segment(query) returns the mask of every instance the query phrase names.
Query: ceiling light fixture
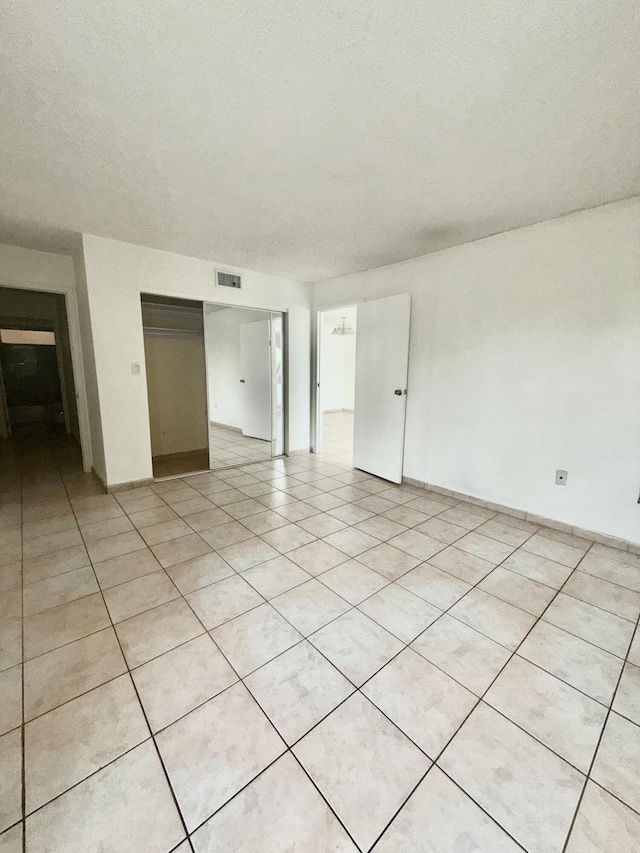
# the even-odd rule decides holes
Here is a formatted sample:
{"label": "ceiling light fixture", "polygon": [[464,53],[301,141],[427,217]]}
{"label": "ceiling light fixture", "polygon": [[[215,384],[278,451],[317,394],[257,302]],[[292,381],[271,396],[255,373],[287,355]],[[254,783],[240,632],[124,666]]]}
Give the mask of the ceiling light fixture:
{"label": "ceiling light fixture", "polygon": [[339,335],[343,336],[348,335],[354,335],[355,333],[354,329],[350,324],[346,322],[346,317],[342,317],[340,322],[335,326],[332,332],[332,335]]}

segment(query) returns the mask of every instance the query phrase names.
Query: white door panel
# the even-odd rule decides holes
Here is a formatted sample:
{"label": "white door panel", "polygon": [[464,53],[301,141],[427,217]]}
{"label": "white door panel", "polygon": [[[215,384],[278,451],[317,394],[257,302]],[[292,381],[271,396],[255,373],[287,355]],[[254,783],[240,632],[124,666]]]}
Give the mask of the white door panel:
{"label": "white door panel", "polygon": [[396,483],[402,482],[410,326],[410,293],[359,303],[357,312],[356,365],[354,435],[354,467]]}
{"label": "white door panel", "polygon": [[271,441],[272,437],[271,408],[271,385],[269,329],[269,320],[240,324],[240,350],[243,396],[242,432],[246,436]]}

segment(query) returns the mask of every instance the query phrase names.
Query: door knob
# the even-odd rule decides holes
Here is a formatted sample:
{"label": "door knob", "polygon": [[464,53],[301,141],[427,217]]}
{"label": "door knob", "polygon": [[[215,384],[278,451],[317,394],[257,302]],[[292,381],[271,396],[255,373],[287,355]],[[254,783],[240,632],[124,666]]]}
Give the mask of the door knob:
{"label": "door knob", "polygon": [[241,381],[239,382],[244,384],[246,382],[244,381],[246,380],[242,379],[238,381]]}
{"label": "door knob", "polygon": [[402,390],[400,389],[396,389],[394,392],[395,395],[400,396],[402,395]]}

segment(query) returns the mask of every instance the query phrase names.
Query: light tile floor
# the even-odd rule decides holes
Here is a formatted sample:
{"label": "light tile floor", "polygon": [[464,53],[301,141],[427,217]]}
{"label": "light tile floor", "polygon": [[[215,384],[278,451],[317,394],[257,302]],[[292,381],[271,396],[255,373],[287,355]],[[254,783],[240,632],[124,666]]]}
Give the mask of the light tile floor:
{"label": "light tile floor", "polygon": [[323,417],[323,453],[339,461],[351,465],[353,456],[353,439],[354,417],[353,411],[342,411],[338,412],[324,412]]}
{"label": "light tile floor", "polygon": [[209,433],[210,449],[206,451],[196,451],[173,458],[153,457],[153,472],[155,478],[160,478],[196,472],[211,468],[215,469],[233,466],[271,458],[271,442],[244,436],[240,431],[211,423]]}
{"label": "light tile floor", "polygon": [[0,450],[0,850],[27,853],[144,853],[324,851],[546,853],[629,853],[640,850],[640,636],[635,633],[640,612],[640,557],[416,488],[391,486],[326,455],[270,461],[107,495],[80,469],[75,451],[61,442]]}

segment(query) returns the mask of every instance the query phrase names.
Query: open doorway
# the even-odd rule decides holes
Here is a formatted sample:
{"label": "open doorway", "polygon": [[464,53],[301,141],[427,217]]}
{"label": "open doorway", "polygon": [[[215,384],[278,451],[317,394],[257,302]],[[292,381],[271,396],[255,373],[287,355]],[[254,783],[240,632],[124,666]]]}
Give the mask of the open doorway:
{"label": "open doorway", "polygon": [[357,306],[352,306],[323,312],[319,316],[319,379],[317,443],[322,452],[351,465],[353,459],[354,410],[357,316]]}
{"label": "open doorway", "polygon": [[47,440],[50,436],[68,434],[81,446],[74,376],[65,297],[60,294],[1,287],[0,292],[0,438]]}

